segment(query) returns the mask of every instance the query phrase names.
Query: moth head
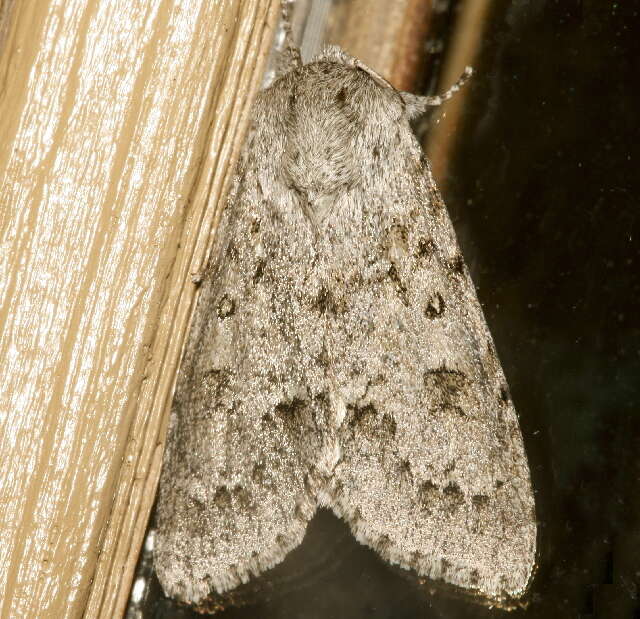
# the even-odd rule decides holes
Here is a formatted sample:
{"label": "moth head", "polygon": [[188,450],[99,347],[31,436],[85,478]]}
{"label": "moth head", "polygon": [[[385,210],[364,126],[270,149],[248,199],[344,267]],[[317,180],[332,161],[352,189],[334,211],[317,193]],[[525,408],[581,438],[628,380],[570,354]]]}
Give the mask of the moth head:
{"label": "moth head", "polygon": [[335,45],[330,45],[325,48],[321,54],[316,57],[313,61],[328,61],[342,64],[346,66],[356,68],[368,73],[373,80],[380,85],[396,92],[404,106],[405,112],[409,120],[413,120],[425,113],[426,109],[431,106],[439,106],[451,98],[460,90],[473,74],[472,67],[466,66],[460,78],[447,90],[440,95],[430,96],[421,96],[402,91],[398,91],[386,80],[372,69],[356,58],[351,56]]}
{"label": "moth head", "polygon": [[[289,177],[289,183],[305,193],[311,199],[349,190],[361,182],[370,172],[372,158],[379,160],[384,157],[384,146],[393,144],[396,149],[399,124],[408,123],[407,104],[401,94],[385,80],[358,60],[349,56],[337,47],[329,47],[309,64],[294,72],[289,83],[291,93],[285,126],[287,131],[284,168]],[[416,106],[412,99],[409,106],[412,114]]]}

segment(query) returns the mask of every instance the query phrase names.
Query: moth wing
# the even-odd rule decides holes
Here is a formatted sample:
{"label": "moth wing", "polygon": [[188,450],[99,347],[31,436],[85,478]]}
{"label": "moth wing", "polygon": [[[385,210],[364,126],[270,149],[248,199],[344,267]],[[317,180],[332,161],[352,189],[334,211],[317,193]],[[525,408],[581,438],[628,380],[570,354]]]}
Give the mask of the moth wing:
{"label": "moth wing", "polygon": [[361,184],[367,191],[348,191],[337,197],[325,229],[342,231],[331,251],[341,265],[326,272],[334,313],[332,330],[327,333],[327,348],[337,393],[344,403],[339,411],[341,458],[335,468],[329,495],[324,497],[338,515],[346,518],[358,540],[376,549],[385,559],[424,575],[479,592],[494,599],[520,596],[526,587],[533,571],[536,537],[534,505],[527,462],[517,418],[475,290],[462,259],[449,217],[437,192],[428,165],[406,121],[388,104],[375,104],[383,90],[378,83],[357,96],[369,103],[369,117],[360,119],[367,133],[354,142],[354,153],[374,165],[362,165]]}
{"label": "moth wing", "polygon": [[[213,258],[202,287],[176,389],[157,509],[156,571],[167,594],[195,604],[215,592],[222,593],[281,561],[301,540],[316,507],[312,462],[316,462],[322,439],[318,423],[325,415],[326,402],[311,395],[307,386],[315,342],[302,342],[296,332],[300,285],[290,278],[304,277],[313,255],[299,230],[298,210],[288,218],[276,166],[278,145],[259,134],[270,125],[264,117],[269,108],[260,98],[254,107],[258,122],[243,154],[235,194],[224,213]],[[259,145],[272,149],[267,159]],[[290,264],[298,265],[294,273],[283,266]]]}

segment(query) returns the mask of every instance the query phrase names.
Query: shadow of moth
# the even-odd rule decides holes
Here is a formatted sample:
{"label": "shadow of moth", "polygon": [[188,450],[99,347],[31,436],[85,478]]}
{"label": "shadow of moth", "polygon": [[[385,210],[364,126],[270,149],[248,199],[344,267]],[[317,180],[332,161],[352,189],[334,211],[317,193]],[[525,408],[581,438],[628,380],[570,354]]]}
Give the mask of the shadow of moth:
{"label": "shadow of moth", "polygon": [[212,594],[226,592],[280,562],[301,540],[318,506],[326,506],[348,522],[356,539],[376,550],[385,559],[427,577],[471,590],[497,602],[522,596],[531,577],[535,558],[536,524],[529,472],[517,418],[490,334],[429,165],[410,128],[409,120],[438,100],[400,93],[360,62],[331,47],[309,64],[292,69],[257,97],[254,118],[204,278],[176,389],[157,509],[156,571],[167,594],[189,603],[200,603]]}

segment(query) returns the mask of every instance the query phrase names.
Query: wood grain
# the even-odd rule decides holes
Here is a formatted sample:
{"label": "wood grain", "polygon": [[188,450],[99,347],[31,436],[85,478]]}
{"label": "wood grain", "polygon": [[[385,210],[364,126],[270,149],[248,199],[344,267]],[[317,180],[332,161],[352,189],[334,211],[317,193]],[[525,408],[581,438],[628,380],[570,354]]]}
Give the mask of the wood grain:
{"label": "wood grain", "polygon": [[327,28],[325,33],[326,41],[337,44],[350,54],[358,58],[381,75],[400,90],[414,91],[425,62],[425,43],[432,14],[432,3],[421,0],[395,0],[391,3],[386,0],[350,0],[349,2],[337,3],[329,14]]}
{"label": "wood grain", "polygon": [[0,52],[0,300],[0,503],[0,617],[120,617],[155,490],[166,421],[166,410],[196,291],[189,278],[204,261],[217,206],[223,197],[246,123],[248,107],[260,77],[278,7],[277,0],[217,1],[139,0],[25,0],[16,3]]}

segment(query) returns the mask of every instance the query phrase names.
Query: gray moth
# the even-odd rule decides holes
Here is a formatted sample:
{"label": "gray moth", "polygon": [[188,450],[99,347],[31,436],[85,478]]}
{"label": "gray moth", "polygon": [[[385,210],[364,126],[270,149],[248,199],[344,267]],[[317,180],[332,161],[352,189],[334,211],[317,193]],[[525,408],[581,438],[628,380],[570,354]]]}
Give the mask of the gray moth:
{"label": "gray moth", "polygon": [[536,523],[530,477],[517,418],[497,355],[444,204],[435,186],[429,165],[408,123],[434,100],[400,92],[356,59],[332,47],[308,64],[295,67],[258,96],[250,129],[206,271],[176,387],[157,506],[156,571],[166,594],[189,603],[201,603],[212,595],[227,592],[278,563],[301,542],[318,505],[328,507],[347,522],[356,538],[392,563],[499,602],[520,597],[529,585],[535,561]]}

